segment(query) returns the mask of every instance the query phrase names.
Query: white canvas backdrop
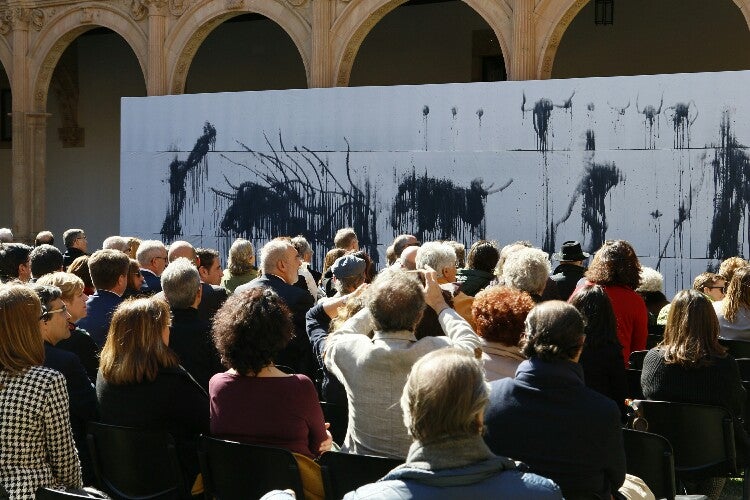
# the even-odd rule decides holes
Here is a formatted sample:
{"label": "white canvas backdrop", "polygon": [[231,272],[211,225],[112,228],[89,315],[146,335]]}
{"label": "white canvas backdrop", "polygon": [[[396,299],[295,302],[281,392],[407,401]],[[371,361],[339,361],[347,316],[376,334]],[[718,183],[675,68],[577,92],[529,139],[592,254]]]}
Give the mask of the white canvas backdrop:
{"label": "white canvas backdrop", "polygon": [[644,265],[656,266],[664,274],[668,293],[690,286],[693,277],[729,255],[748,253],[748,214],[750,161],[744,145],[750,138],[750,100],[746,99],[750,71],[606,78],[389,87],[319,89],[128,98],[122,100],[121,233],[171,240],[179,238],[225,251],[237,235],[251,238],[258,247],[273,235],[305,233],[321,260],[337,228],[353,224],[366,248],[384,262],[385,249],[399,232],[412,232],[424,239],[456,239],[469,245],[482,236],[505,244],[522,238],[553,252],[567,239],[578,239],[591,252],[605,239],[623,238],[632,242]]}

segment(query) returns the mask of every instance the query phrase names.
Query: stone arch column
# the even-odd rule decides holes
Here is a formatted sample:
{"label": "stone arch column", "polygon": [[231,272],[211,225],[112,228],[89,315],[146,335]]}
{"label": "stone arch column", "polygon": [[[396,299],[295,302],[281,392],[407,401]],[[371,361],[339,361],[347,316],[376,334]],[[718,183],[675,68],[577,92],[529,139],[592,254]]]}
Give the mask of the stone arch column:
{"label": "stone arch column", "polygon": [[30,79],[32,86],[33,111],[38,112],[45,112],[49,85],[55,68],[64,50],[81,34],[97,27],[105,27],[119,34],[132,49],[140,65],[145,81],[147,74],[148,47],[147,36],[138,24],[125,12],[103,3],[90,3],[85,6],[77,6],[62,12],[47,23],[39,37],[29,48],[30,60]]}
{"label": "stone arch column", "polygon": [[281,27],[290,37],[299,51],[305,70],[307,81],[310,82],[311,38],[311,26],[307,20],[290,6],[280,2],[270,2],[266,0],[228,0],[224,2],[215,0],[208,2],[200,2],[183,14],[167,36],[165,45],[168,87],[169,94],[180,94],[184,92],[187,75],[194,57],[202,43],[215,28],[228,19],[247,13],[257,13],[269,18]]}
{"label": "stone arch column", "polygon": [[5,71],[9,81],[11,88],[13,84],[13,53],[7,40],[5,36],[0,36],[0,63]]}
{"label": "stone arch column", "polygon": [[[407,0],[362,0],[358,2],[351,2],[335,22],[331,30],[332,60],[336,86],[347,86],[356,55],[365,38],[376,24],[387,14]],[[489,25],[497,37],[502,51],[506,66],[508,71],[511,54],[509,41],[512,40],[512,11],[505,1],[463,0],[467,5],[478,13]]]}
{"label": "stone arch column", "polygon": [[[537,59],[538,63],[538,79],[550,79],[557,49],[567,28],[579,12],[590,0],[541,0],[535,10],[535,17],[537,21],[537,47],[539,51]],[[750,0],[732,0],[742,13],[746,23],[750,30]]]}

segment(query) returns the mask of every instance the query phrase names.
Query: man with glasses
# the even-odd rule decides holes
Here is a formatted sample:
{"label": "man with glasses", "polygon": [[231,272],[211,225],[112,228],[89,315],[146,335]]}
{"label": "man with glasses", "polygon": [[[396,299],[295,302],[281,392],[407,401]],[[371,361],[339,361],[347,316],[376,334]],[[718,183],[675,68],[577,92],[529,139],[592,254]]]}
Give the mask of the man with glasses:
{"label": "man with glasses", "polygon": [[168,263],[168,253],[166,247],[161,241],[155,240],[146,240],[141,242],[136,253],[136,260],[138,261],[146,286],[142,287],[141,293],[155,294],[162,291],[160,278]]}
{"label": "man with glasses", "polygon": [[726,280],[722,275],[708,272],[699,274],[694,280],[692,288],[707,296],[713,302],[723,300],[726,292]]}
{"label": "man with glasses", "polygon": [[87,255],[87,238],[84,231],[81,229],[75,228],[66,230],[63,234],[63,237],[66,250],[63,256],[63,264],[66,268],[77,258],[84,255]]}
{"label": "man with glasses", "polygon": [[63,301],[60,289],[54,286],[33,285],[33,289],[41,301],[42,307],[39,323],[44,345],[45,355],[44,366],[59,371],[65,376],[69,402],[70,420],[73,435],[81,462],[84,484],[90,484],[93,479],[93,469],[86,442],[86,423],[98,419],[97,402],[95,389],[88,378],[85,368],[76,354],[54,347],[58,342],[71,336],[67,321],[71,318]]}

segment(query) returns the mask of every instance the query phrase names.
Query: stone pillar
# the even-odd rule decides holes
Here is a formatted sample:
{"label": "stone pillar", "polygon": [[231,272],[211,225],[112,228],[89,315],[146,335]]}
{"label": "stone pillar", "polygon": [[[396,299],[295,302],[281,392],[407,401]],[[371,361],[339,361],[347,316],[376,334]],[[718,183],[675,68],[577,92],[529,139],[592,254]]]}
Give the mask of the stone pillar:
{"label": "stone pillar", "polygon": [[33,234],[45,228],[46,204],[46,134],[47,120],[50,114],[46,113],[25,113],[25,124],[24,131],[27,154],[26,155],[30,181],[30,192],[32,213],[31,222],[32,234],[28,235],[33,241]]}
{"label": "stone pillar", "polygon": [[508,80],[528,80],[537,78],[536,69],[535,27],[534,12],[535,0],[514,0],[513,7],[513,31]]}
{"label": "stone pillar", "polygon": [[[28,156],[30,147],[27,135],[26,114],[31,108],[28,56],[29,26],[30,10],[19,7],[10,7],[5,17],[12,30],[11,38],[13,51],[12,106],[12,223],[15,238],[20,241],[33,240],[33,234],[38,217],[34,210],[34,199],[38,197],[44,198],[44,185],[39,193],[34,191],[32,166]],[[39,153],[43,155],[46,149],[44,143]]]}
{"label": "stone pillar", "polygon": [[312,57],[310,67],[310,76],[309,87],[331,87],[335,86],[335,78],[331,55],[330,32],[333,23],[334,17],[335,2],[330,0],[312,0]]}
{"label": "stone pillar", "polygon": [[168,93],[168,87],[164,46],[166,37],[166,25],[167,21],[166,10],[166,2],[163,0],[150,0],[148,3],[148,56],[147,79],[146,83],[148,96],[165,95]]}

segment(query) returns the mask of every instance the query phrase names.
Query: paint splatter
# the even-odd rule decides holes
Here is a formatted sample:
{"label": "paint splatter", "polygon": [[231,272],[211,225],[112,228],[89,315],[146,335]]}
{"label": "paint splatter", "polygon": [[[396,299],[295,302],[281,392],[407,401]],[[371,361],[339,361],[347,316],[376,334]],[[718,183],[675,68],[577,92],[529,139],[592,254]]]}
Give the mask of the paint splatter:
{"label": "paint splatter", "polygon": [[453,106],[451,109],[452,118],[455,120],[458,112],[457,107]]}
{"label": "paint splatter", "polygon": [[589,129],[586,131],[586,135],[585,150],[588,151],[594,151],[596,150],[595,141],[595,134],[594,130]]}
{"label": "paint splatter", "polygon": [[422,109],[422,113],[424,125],[424,148],[426,152],[428,149],[428,116],[430,112],[430,106],[424,105]]}
{"label": "paint splatter", "polygon": [[659,117],[662,111],[663,101],[664,99],[662,94],[658,109],[652,105],[646,105],[641,111],[638,104],[638,96],[636,99],[636,108],[637,112],[644,115],[644,149],[654,149],[656,146],[656,139],[659,135]]}
{"label": "paint splatter", "polygon": [[368,181],[360,182],[353,180],[350,165],[350,148],[347,140],[346,171],[348,186],[332,174],[327,160],[307,148],[286,148],[279,133],[278,146],[266,139],[270,152],[266,153],[254,150],[239,142],[237,143],[257,161],[255,165],[239,163],[224,155],[230,163],[251,173],[255,178],[234,186],[224,177],[230,191],[213,190],[217,207],[216,224],[225,235],[263,241],[282,235],[304,235],[311,245],[319,267],[325,254],[332,245],[335,232],[342,227],[353,227],[359,238],[360,246],[378,263],[376,220],[376,193]]}
{"label": "paint splatter", "polygon": [[[673,147],[676,149],[690,148],[690,128],[697,118],[698,112],[693,101],[686,103],[678,103],[666,109],[672,113],[672,120],[674,132]],[[691,109],[695,109],[691,118]]]}
{"label": "paint splatter", "polygon": [[714,157],[711,163],[713,168],[714,196],[714,212],[707,254],[709,258],[723,259],[740,254],[739,242],[740,222],[744,217],[747,221],[747,212],[750,201],[750,186],[747,181],[750,176],[750,159],[742,144],[737,140],[732,128],[732,120],[729,111],[724,111],[720,127],[720,143],[714,146]]}
{"label": "paint splatter", "polygon": [[539,99],[532,108],[526,109],[526,97],[524,92],[521,109],[524,117],[527,111],[532,111],[533,125],[537,138],[537,150],[543,152],[549,151],[549,135],[551,132],[550,119],[554,108],[560,108],[568,111],[572,110],[572,100],[575,94],[575,90],[569,98],[561,104],[554,104],[551,99],[545,98]]}
{"label": "paint splatter", "polygon": [[650,212],[650,214],[649,214],[652,218],[656,220],[663,216],[663,213],[661,212],[657,209],[657,210]]}
{"label": "paint splatter", "polygon": [[426,173],[420,177],[413,171],[401,178],[391,212],[391,225],[395,234],[407,233],[413,234],[423,241],[443,239],[454,239],[466,242],[471,242],[485,237],[485,207],[487,196],[502,191],[512,183],[513,178],[500,188],[492,189],[492,184],[485,188],[482,179],[474,179],[468,188],[455,185],[451,180],[428,177]]}
{"label": "paint splatter", "polygon": [[584,173],[570,201],[565,214],[552,226],[553,230],[548,233],[552,236],[545,239],[544,251],[555,252],[555,238],[558,227],[569,219],[579,198],[582,198],[581,209],[581,230],[584,235],[591,234],[587,247],[589,252],[594,252],[601,247],[606,238],[607,225],[606,198],[612,188],[616,187],[619,183],[625,179],[623,174],[614,162],[597,163],[589,160],[585,166]]}
{"label": "paint splatter", "polygon": [[203,180],[207,177],[208,171],[207,155],[209,151],[214,149],[216,140],[216,129],[211,123],[205,122],[202,135],[197,139],[193,148],[185,161],[178,160],[176,155],[169,166],[170,201],[162,226],[161,233],[164,239],[169,242],[182,235],[181,219],[185,205],[187,194],[187,184],[189,180],[191,191],[191,201],[196,201],[203,190]]}

